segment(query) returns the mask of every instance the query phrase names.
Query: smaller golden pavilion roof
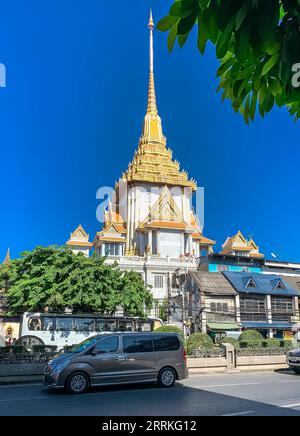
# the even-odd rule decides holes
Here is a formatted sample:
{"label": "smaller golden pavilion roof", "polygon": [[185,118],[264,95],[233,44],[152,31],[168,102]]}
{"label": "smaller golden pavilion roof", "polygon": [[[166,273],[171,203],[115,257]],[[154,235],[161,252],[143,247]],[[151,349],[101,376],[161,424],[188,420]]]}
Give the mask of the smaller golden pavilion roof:
{"label": "smaller golden pavilion roof", "polygon": [[265,256],[259,252],[259,248],[256,244],[253,239],[247,240],[241,232],[242,231],[238,231],[237,234],[231,237],[228,237],[224,244],[222,246],[222,251],[219,253],[223,255],[231,254],[235,254],[235,252],[243,252],[250,257],[262,258]]}
{"label": "smaller golden pavilion roof", "polygon": [[74,246],[90,248],[94,246],[93,245],[89,240],[89,235],[84,229],[81,224],[80,224],[70,236],[70,239],[66,243],[67,246]]}

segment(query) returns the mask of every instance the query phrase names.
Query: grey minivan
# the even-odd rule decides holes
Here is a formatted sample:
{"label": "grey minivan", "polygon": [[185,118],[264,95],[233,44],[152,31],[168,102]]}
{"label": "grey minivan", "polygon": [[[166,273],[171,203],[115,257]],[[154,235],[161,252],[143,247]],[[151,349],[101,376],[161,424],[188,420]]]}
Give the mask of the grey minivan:
{"label": "grey minivan", "polygon": [[156,382],[163,387],[172,387],[176,380],[187,378],[188,374],[185,349],[179,336],[174,333],[134,333],[121,333],[103,334],[89,338],[65,353],[60,354],[46,365],[44,373],[44,384],[50,388],[65,388],[69,393],[78,394],[84,393],[89,387],[118,384],[149,382]]}

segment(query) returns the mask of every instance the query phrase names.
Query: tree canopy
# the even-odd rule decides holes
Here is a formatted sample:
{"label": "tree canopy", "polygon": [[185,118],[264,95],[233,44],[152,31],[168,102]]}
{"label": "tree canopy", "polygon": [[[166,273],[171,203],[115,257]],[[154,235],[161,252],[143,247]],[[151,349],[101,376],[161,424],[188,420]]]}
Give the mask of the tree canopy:
{"label": "tree canopy", "polygon": [[171,52],[177,39],[182,48],[195,25],[198,29],[197,38],[199,51],[204,54],[207,42],[211,41],[216,47],[216,56],[221,61],[216,75],[221,78],[218,90],[222,90],[222,100],[230,99],[234,110],[243,114],[245,121],[254,120],[257,108],[262,117],[273,109],[274,104],[280,107],[286,106],[296,121],[300,115],[300,15],[300,0],[175,0],[167,16],[160,20],[157,26],[160,31],[169,31],[168,40],[168,47]]}
{"label": "tree canopy", "polygon": [[0,288],[5,288],[9,315],[13,315],[26,311],[43,311],[47,308],[51,311],[64,311],[65,308],[69,308],[75,312],[82,312],[113,313],[118,306],[122,306],[125,312],[130,313],[135,316],[145,316],[145,309],[151,308],[153,299],[149,289],[145,284],[140,274],[133,271],[122,272],[116,264],[112,266],[105,264],[105,259],[94,256],[88,258],[81,254],[75,255],[68,247],[38,247],[32,251],[27,251],[22,254],[20,259],[16,259],[0,267]]}

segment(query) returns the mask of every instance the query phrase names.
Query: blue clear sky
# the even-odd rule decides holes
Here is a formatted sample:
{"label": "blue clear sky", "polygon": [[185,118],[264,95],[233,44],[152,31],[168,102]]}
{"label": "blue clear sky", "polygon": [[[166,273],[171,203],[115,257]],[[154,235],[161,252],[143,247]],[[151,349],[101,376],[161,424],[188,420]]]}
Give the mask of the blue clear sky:
{"label": "blue clear sky", "polygon": [[[2,3],[0,18],[0,61],[7,67],[7,88],[0,90],[1,136],[1,225],[0,258],[4,257],[7,246],[11,247],[12,257],[37,245],[63,244],[78,224],[82,223],[92,238],[100,226],[96,219],[96,190],[103,185],[111,186],[126,168],[137,146],[146,105],[148,77],[148,14],[151,6],[156,20],[166,14],[171,1],[157,0],[106,1],[102,0],[15,0]],[[166,34],[155,32],[155,63],[159,110],[169,145],[184,169],[205,188],[205,234],[221,243],[240,228],[246,235],[252,235],[267,256],[272,252],[279,253],[281,260],[300,260],[299,203],[300,170],[299,123],[295,124],[286,111],[276,109],[264,120],[259,118],[248,128],[240,116],[232,111],[230,103],[221,104],[220,94],[216,94],[217,81],[215,77],[216,63],[213,47],[202,57],[198,54],[194,36],[182,51],[178,48],[169,56],[166,45]]]}

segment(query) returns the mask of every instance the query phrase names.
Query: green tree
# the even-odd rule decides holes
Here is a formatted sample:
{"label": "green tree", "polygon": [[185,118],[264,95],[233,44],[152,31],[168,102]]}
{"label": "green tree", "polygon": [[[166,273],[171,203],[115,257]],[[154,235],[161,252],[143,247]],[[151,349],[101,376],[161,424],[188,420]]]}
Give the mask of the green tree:
{"label": "green tree", "polygon": [[161,320],[165,322],[168,320],[168,316],[169,306],[168,298],[165,298],[161,303],[157,300],[154,301],[156,306],[158,310],[158,316]]}
{"label": "green tree", "polygon": [[170,9],[169,14],[158,23],[158,29],[162,31],[169,31],[168,46],[171,52],[177,39],[182,48],[195,25],[197,28],[197,39],[199,51],[204,54],[208,40],[216,46],[216,56],[221,61],[216,75],[221,78],[218,90],[222,90],[222,100],[230,99],[234,110],[241,113],[248,125],[249,120],[254,120],[257,107],[262,117],[273,109],[274,104],[280,107],[286,106],[296,121],[300,115],[300,91],[295,74],[299,70],[300,54],[300,0],[175,0]]}
{"label": "green tree", "polygon": [[62,311],[67,307],[76,312],[86,312],[113,313],[118,306],[122,306],[125,312],[128,312],[135,316],[143,316],[146,310],[152,306],[152,297],[149,289],[145,285],[141,276],[134,272],[122,272],[116,265],[112,266],[105,264],[105,259],[94,256],[87,258],[81,254],[75,255],[69,248],[52,246],[50,247],[38,247],[32,251],[22,253],[21,258],[11,261],[8,267],[0,268],[0,287],[6,286],[6,293],[9,315],[14,315],[26,311],[44,311],[46,307],[50,311]]}

